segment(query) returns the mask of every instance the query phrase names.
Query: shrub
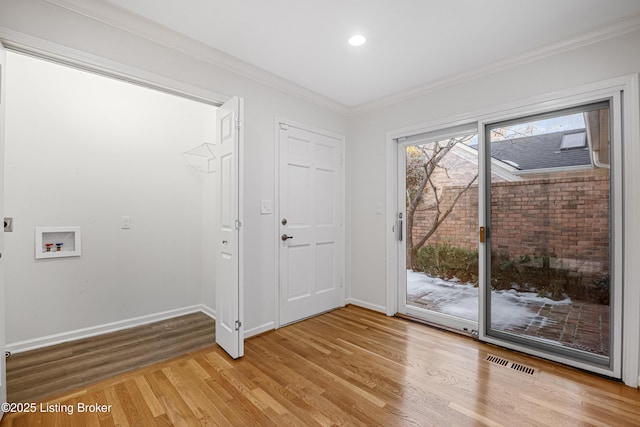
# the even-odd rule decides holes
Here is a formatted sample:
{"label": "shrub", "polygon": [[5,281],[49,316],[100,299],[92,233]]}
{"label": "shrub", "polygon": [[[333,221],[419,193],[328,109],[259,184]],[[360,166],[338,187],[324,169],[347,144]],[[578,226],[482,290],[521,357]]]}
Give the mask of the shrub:
{"label": "shrub", "polygon": [[453,246],[449,243],[430,245],[422,247],[418,252],[413,264],[416,270],[422,271],[431,276],[438,277],[449,280],[455,277],[464,283],[469,282],[473,283],[477,285],[478,281],[478,250],[465,249]]}
{"label": "shrub", "polygon": [[[491,287],[496,290],[515,289],[519,291],[535,291],[541,296],[548,297],[555,300],[563,299],[568,296],[575,299],[584,300],[602,304],[608,304],[609,288],[609,279],[608,275],[587,285],[582,275],[576,272],[571,272],[551,262],[553,258],[558,257],[555,253],[536,255],[523,255],[514,261],[507,252],[493,252],[491,258]],[[463,283],[471,283],[478,286],[478,250],[457,247],[448,242],[439,244],[426,245],[419,250],[414,261],[414,269],[435,277],[439,277],[445,280],[458,279]]]}

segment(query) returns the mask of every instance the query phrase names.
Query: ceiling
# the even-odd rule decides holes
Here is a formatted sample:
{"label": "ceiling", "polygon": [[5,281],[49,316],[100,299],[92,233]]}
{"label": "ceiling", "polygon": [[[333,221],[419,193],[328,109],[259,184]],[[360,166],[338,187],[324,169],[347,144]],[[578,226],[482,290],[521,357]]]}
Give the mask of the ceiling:
{"label": "ceiling", "polygon": [[[435,85],[457,76],[473,75],[474,71],[596,30],[640,13],[640,0],[400,0],[230,0],[104,0],[226,53],[350,108],[355,108],[401,93]],[[367,43],[360,47],[349,46],[347,38],[356,32],[367,36]]]}

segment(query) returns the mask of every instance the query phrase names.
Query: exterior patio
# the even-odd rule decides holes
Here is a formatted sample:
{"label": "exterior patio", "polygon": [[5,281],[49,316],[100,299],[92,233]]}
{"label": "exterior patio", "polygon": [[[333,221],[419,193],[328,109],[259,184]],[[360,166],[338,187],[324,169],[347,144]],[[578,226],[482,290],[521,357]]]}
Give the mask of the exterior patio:
{"label": "exterior patio", "polygon": [[[610,309],[608,305],[584,301],[573,301],[569,299],[565,303],[552,301],[532,295],[514,301],[520,310],[526,310],[527,314],[512,314],[508,311],[502,315],[510,317],[499,329],[505,332],[524,335],[558,343],[567,347],[602,355],[609,355],[609,329]],[[472,320],[477,319],[477,289],[470,284],[450,284],[448,290],[444,288],[440,292],[429,289],[419,289],[408,287],[407,304],[413,306],[426,309],[440,313],[451,314],[450,307],[473,306],[475,300],[476,312],[468,311],[460,316]],[[461,296],[460,289],[466,294]],[[458,288],[452,291],[451,286]],[[498,295],[500,291],[493,291]]]}

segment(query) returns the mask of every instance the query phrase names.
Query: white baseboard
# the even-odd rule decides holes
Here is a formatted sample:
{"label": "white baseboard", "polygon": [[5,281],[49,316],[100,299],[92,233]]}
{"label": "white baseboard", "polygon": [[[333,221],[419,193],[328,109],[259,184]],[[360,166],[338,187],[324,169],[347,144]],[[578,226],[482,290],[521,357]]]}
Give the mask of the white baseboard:
{"label": "white baseboard", "polygon": [[348,298],[345,302],[346,304],[350,304],[361,307],[386,314],[386,307],[374,304],[364,301],[352,298]]}
{"label": "white baseboard", "polygon": [[199,307],[201,312],[202,312],[210,317],[215,320],[216,318],[216,311],[208,306],[203,304],[200,304]]}
{"label": "white baseboard", "polygon": [[211,317],[215,318],[215,311],[208,307],[201,304],[196,305],[128,319],[62,333],[55,334],[6,344],[5,350],[14,354],[75,340],[112,332],[184,315],[201,311]]}
{"label": "white baseboard", "polygon": [[275,322],[271,321],[273,322],[268,322],[262,325],[246,330],[245,329],[244,338],[248,338],[255,335],[275,329]]}

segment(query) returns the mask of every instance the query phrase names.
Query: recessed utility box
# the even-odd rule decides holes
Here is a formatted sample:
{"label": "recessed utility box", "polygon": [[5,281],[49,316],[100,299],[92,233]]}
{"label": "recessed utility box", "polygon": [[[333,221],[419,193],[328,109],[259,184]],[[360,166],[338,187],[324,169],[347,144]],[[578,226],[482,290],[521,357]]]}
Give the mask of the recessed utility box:
{"label": "recessed utility box", "polygon": [[71,227],[36,227],[35,232],[35,259],[50,258],[81,256],[81,231],[79,226]]}

